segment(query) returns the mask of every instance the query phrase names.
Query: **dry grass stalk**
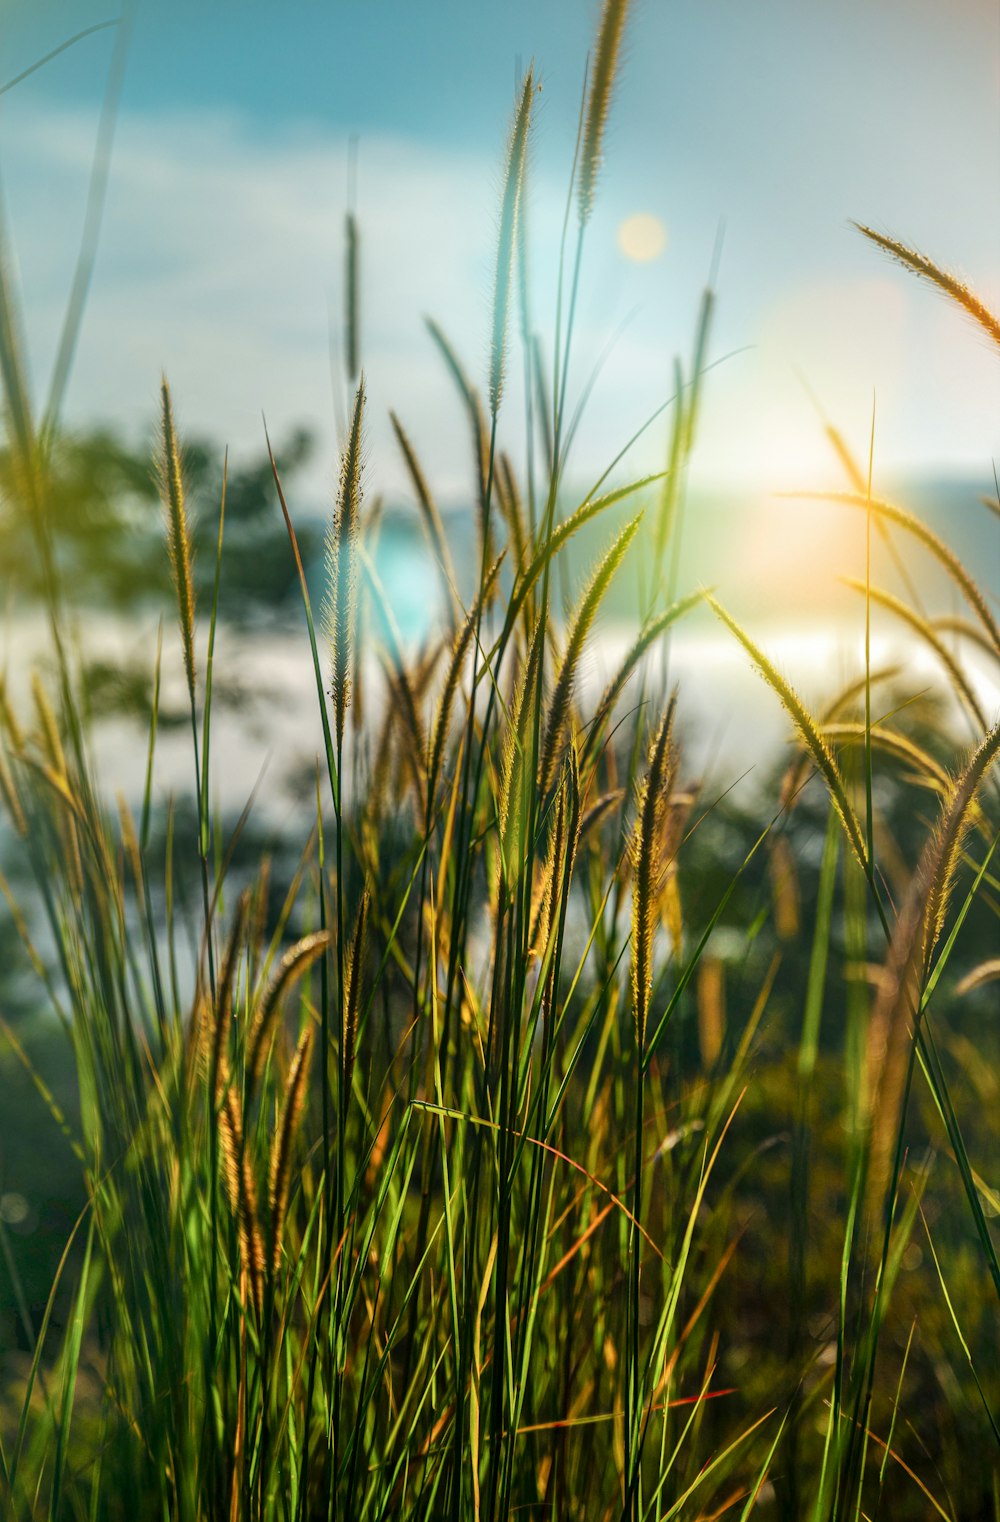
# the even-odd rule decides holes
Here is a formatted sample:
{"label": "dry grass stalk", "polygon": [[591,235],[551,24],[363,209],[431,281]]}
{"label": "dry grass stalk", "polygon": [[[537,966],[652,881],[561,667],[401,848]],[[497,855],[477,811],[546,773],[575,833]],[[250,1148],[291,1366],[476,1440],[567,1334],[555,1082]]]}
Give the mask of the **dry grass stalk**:
{"label": "dry grass stalk", "polygon": [[595,711],[593,721],[589,727],[588,751],[599,743],[604,727],[628,681],[645,654],[669,627],[703,600],[704,593],[699,591],[679,600],[664,612],[647,621],[621,663],[615,675],[609,682]]}
{"label": "dry grass stalk", "polygon": [[[872,689],[880,683],[894,679],[900,672],[898,665],[879,669],[852,680],[823,710],[818,722],[820,728],[829,741],[835,741],[836,736],[831,727],[835,721],[841,719],[850,712],[858,699],[863,698],[866,688]],[[794,756],[783,777],[779,794],[782,807],[789,809],[793,807],[800,791],[809,774],[810,754],[807,748],[803,746],[798,754]]]}
{"label": "dry grass stalk", "polygon": [[478,621],[491,596],[503,557],[503,551],[487,572],[476,600],[453,641],[451,656],[440,696],[429,749],[427,771],[430,790],[434,789],[439,778],[450,726],[451,716],[458,685]]}
{"label": "dry grass stalk", "polygon": [[452,626],[456,626],[458,621],[458,604],[455,573],[440,514],[412,445],[396,413],[391,410],[389,416],[415,492],[427,535],[439,570],[446,602],[450,611]]}
{"label": "dry grass stalk", "polygon": [[616,788],[602,795],[584,812],[581,819],[580,831],[581,839],[599,827],[608,814],[620,804],[625,794],[625,790],[621,788]]}
{"label": "dry grass stalk", "polygon": [[427,319],[427,329],[442,355],[465,406],[471,430],[474,460],[477,476],[477,493],[481,536],[487,525],[486,515],[489,454],[489,432],[480,394],[470,381],[453,347],[441,328],[433,319]]}
{"label": "dry grass stalk", "polygon": [[167,380],[163,377],[161,385],[162,423],[162,445],[160,463],[161,483],[166,515],[168,545],[179,615],[185,671],[190,701],[194,703],[195,683],[195,603],[192,570],[192,544],[186,509],[182,469],[172,410],[171,398]]}
{"label": "dry grass stalk", "polygon": [[664,813],[676,765],[671,738],[677,700],[672,696],[651,747],[648,771],[638,788],[637,815],[630,842],[630,854],[633,871],[632,907],[632,964],[631,975],[637,1048],[643,1054],[652,982],[652,954],[660,873],[659,847],[662,840]]}
{"label": "dry grass stalk", "polygon": [[795,496],[803,500],[834,502],[864,511],[870,510],[876,517],[895,524],[920,542],[945,570],[958,587],[981,621],[993,645],[1000,651],[1000,628],[992,614],[987,600],[982,591],[956,554],[924,523],[908,511],[882,499],[869,499],[864,492],[796,492]]}
{"label": "dry grass stalk", "polygon": [[[544,957],[550,939],[558,926],[560,907],[572,877],[581,831],[579,764],[575,746],[571,746],[557,795],[555,815],[549,835],[549,845],[545,861],[533,899],[529,943],[537,957]],[[547,1008],[551,991],[551,976],[547,992]]]}
{"label": "dry grass stalk", "polygon": [[552,782],[558,757],[558,746],[569,714],[575,680],[584,646],[604,596],[638,529],[642,515],[638,514],[626,524],[597,567],[570,620],[565,652],[553,689],[542,747],[539,768],[539,788],[542,795],[547,792]]}
{"label": "dry grass stalk", "polygon": [[330,942],[330,933],[324,930],[305,935],[285,952],[272,975],[267,988],[255,1011],[247,1040],[245,1068],[248,1093],[255,1089],[262,1073],[275,1020],[283,998],[289,989],[326,950]]}
{"label": "dry grass stalk", "polygon": [[[912,768],[911,780],[944,796],[949,794],[953,786],[953,779],[945,767],[908,737],[874,724],[870,730],[871,746]],[[823,733],[831,744],[864,745],[866,736],[866,726],[860,722],[827,724],[823,725]],[[977,804],[974,809],[974,822],[979,824],[983,821]]]}
{"label": "dry grass stalk", "polygon": [[239,898],[222,959],[216,992],[214,1018],[210,1034],[211,1046],[209,1057],[209,1078],[215,1102],[220,1100],[227,1072],[234,994],[239,961],[242,950],[249,903],[248,893],[244,892]]}
{"label": "dry grass stalk", "polygon": [[367,943],[367,933],[370,905],[370,893],[366,884],[361,897],[345,973],[345,1000],[343,1016],[342,1053],[345,1099],[350,1092],[356,1056],[356,1040],[361,1011]]}
{"label": "dry grass stalk", "polygon": [[1000,722],[986,736],[955,783],[935,831],[924,848],[894,930],[885,967],[886,975],[880,988],[869,1029],[869,1091],[872,1097],[872,1133],[869,1201],[875,1209],[881,1205],[888,1182],[892,1152],[899,1125],[910,1041],[916,1037],[922,993],[933,951],[943,931],[949,898],[960,861],[963,842],[974,818],[978,792],[1000,749]]}
{"label": "dry grass stalk", "polygon": [[40,677],[37,672],[33,672],[31,680],[32,695],[39,726],[39,745],[55,773],[59,776],[65,778],[67,771],[65,758],[56,715]]}
{"label": "dry grass stalk", "polygon": [[12,826],[17,834],[23,838],[27,833],[27,824],[17,787],[8,759],[5,746],[0,741],[0,792],[5,802]]}
{"label": "dry grass stalk", "polygon": [[962,697],[982,729],[987,727],[986,717],[972,687],[958,663],[938,636],[929,622],[902,600],[887,592],[874,587],[867,588],[865,583],[853,578],[847,578],[845,584],[862,595],[869,594],[871,602],[892,613],[911,628],[931,649],[945,668],[954,688]]}
{"label": "dry grass stalk", "polygon": [[234,1085],[230,1082],[228,1073],[224,1073],[225,1097],[219,1116],[219,1122],[223,1175],[230,1206],[237,1221],[241,1262],[244,1280],[258,1319],[263,1315],[265,1261],[264,1243],[260,1227],[256,1182],[245,1144],[241,1107]]}
{"label": "dry grass stalk", "polygon": [[794,722],[814,762],[826,781],[831,799],[856,857],[867,875],[869,871],[866,848],[859,822],[847,796],[845,785],[832,753],[818,726],[792,688],[758,647],[712,596],[706,594],[706,599],[713,610],[741,643],[764,677],[777,693]]}
{"label": "dry grass stalk", "polygon": [[776,933],[781,940],[792,940],[798,935],[801,927],[801,903],[796,862],[786,835],[773,835],[768,837],[769,851],[768,860],[771,883]]}
{"label": "dry grass stalk", "polygon": [[0,732],[6,735],[13,752],[18,753],[24,749],[24,737],[9,697],[5,678],[0,675]]}
{"label": "dry grass stalk", "polygon": [[280,1263],[282,1239],[289,1197],[293,1148],[305,1102],[315,1029],[308,1023],[303,1030],[289,1069],[282,1108],[272,1145],[269,1176],[270,1220],[270,1246],[269,1261],[272,1275],[276,1275]]}
{"label": "dry grass stalk", "polygon": [[383,658],[383,667],[388,689],[389,709],[394,721],[393,728],[398,729],[400,737],[399,752],[405,773],[412,779],[418,812],[422,811],[426,795],[425,758],[427,754],[427,742],[410,673],[404,663],[395,664],[387,658]]}
{"label": "dry grass stalk", "polygon": [[989,982],[1000,979],[1000,958],[992,958],[981,963],[962,978],[956,986],[955,993],[961,996]]}
{"label": "dry grass stalk", "polygon": [[264,855],[261,860],[256,881],[252,890],[250,910],[248,920],[248,944],[250,955],[250,976],[256,978],[257,973],[266,935],[272,862],[270,855]]}
{"label": "dry grass stalk", "polygon": [[542,625],[540,621],[536,626],[515,691],[504,741],[498,809],[500,833],[500,863],[504,882],[510,884],[520,872],[526,844],[528,792],[534,773],[530,752],[532,747],[532,717],[536,685],[540,678],[543,645]]}
{"label": "dry grass stalk", "polygon": [[703,1070],[709,1071],[713,1069],[721,1053],[726,1027],[725,996],[725,964],[719,957],[704,955],[698,964],[697,991],[697,1011],[699,1048]]}
{"label": "dry grass stalk", "polygon": [[522,503],[513,464],[508,454],[504,452],[500,455],[497,465],[495,485],[499,505],[507,527],[516,569],[520,569],[525,561],[528,538]]}
{"label": "dry grass stalk", "polygon": [[[683,914],[677,861],[677,857],[697,795],[697,789],[692,788],[679,791],[671,791],[663,811],[660,850],[661,869],[657,894],[657,911],[661,923],[668,932],[675,955],[681,955],[683,940]],[[672,790],[676,773],[676,767],[671,770],[668,782]]]}

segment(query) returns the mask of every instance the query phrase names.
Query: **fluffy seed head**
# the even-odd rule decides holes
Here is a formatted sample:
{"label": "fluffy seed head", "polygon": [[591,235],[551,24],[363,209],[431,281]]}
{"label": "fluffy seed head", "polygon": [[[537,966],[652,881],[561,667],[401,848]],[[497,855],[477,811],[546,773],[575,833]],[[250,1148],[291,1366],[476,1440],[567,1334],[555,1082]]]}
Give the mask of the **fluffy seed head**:
{"label": "fluffy seed head", "polygon": [[162,446],[160,463],[161,483],[166,519],[169,552],[179,615],[185,669],[190,699],[194,703],[195,671],[194,634],[195,620],[195,604],[192,573],[192,545],[186,510],[184,486],[168,383],[164,377],[161,384],[162,422]]}
{"label": "fluffy seed head", "polygon": [[363,374],[358,383],[348,441],[342,457],[338,499],[326,540],[328,576],[326,613],[332,660],[331,693],[333,699],[338,746],[342,745],[347,709],[350,699],[356,582],[357,541],[362,494],[361,488],[365,383]]}
{"label": "fluffy seed head", "polygon": [[629,7],[629,0],[604,0],[599,28],[597,44],[586,107],[582,137],[578,186],[578,211],[581,225],[588,221],[593,209],[597,179],[603,155],[603,142],[618,65],[622,40]]}
{"label": "fluffy seed head", "polygon": [[529,66],[521,86],[509,137],[505,169],[495,274],[489,385],[490,409],[494,419],[499,409],[504,384],[509,306],[521,200],[523,189],[534,85],[533,69]]}

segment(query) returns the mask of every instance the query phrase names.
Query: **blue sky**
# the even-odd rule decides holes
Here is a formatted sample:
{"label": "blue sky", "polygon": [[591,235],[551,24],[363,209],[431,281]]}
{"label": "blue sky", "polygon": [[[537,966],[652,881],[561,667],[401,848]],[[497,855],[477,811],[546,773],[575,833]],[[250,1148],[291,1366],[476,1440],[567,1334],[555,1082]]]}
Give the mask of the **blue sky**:
{"label": "blue sky", "polygon": [[[247,451],[259,446],[261,408],[275,431],[302,418],[324,437],[314,486],[331,478],[335,442],[329,360],[329,326],[337,330],[348,136],[359,134],[359,210],[363,240],[363,350],[372,407],[372,480],[392,493],[403,481],[384,419],[393,405],[408,423],[444,499],[468,492],[462,422],[420,322],[425,311],[440,317],[475,373],[484,372],[491,260],[502,148],[518,62],[534,57],[544,79],[531,166],[530,216],[537,312],[543,332],[551,328],[556,246],[584,66],[597,9],[584,1],[334,0],[333,4],[139,0],[118,126],[101,250],[66,413],[72,422],[108,416],[137,431],[152,417],[161,366],[170,374],[183,423]],[[853,216],[921,246],[1000,305],[1000,16],[982,0],[635,0],[595,221],[588,240],[576,357],[579,388],[612,334],[627,321],[597,386],[576,462],[582,477],[594,475],[668,392],[674,352],[688,353],[698,300],[720,224],[725,227],[711,377],[697,466],[703,480],[813,484],[828,469],[820,428],[801,376],[861,451],[877,396],[876,471],[904,465],[957,465],[987,476],[999,448],[1000,361],[942,302],[864,244],[847,224]],[[90,156],[114,38],[108,30],[89,37],[0,99],[0,164],[37,393],[43,393],[83,218]],[[94,0],[0,0],[0,83],[110,10]],[[665,254],[648,265],[629,263],[616,243],[621,221],[639,211],[657,216],[668,230]],[[657,466],[664,430],[652,429],[632,457],[636,469]],[[515,385],[504,422],[516,447],[520,415]]]}

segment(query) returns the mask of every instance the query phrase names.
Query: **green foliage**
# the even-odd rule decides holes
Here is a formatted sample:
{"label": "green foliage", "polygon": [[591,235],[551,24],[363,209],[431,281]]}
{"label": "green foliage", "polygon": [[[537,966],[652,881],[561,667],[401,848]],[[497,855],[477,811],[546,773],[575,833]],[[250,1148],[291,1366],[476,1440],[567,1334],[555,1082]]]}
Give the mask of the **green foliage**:
{"label": "green foliage", "polygon": [[[998,1038],[988,1013],[998,916],[996,730],[966,751],[951,731],[952,706],[921,698],[913,674],[865,672],[819,716],[812,715],[749,635],[713,602],[795,722],[795,755],[751,802],[715,795],[684,767],[684,707],[653,658],[701,594],[676,595],[677,548],[713,299],[704,298],[689,394],[678,388],[666,474],[572,500],[564,413],[575,300],[627,5],[605,5],[579,169],[577,252],[549,383],[530,398],[523,481],[498,445],[501,389],[494,364],[490,419],[441,330],[434,330],[471,425],[480,576],[468,598],[447,573],[450,654],[433,632],[416,652],[400,640],[370,552],[380,515],[361,495],[361,381],[331,534],[333,655],[319,645],[309,575],[319,543],[296,519],[286,481],[309,452],[305,436],[228,478],[212,449],[183,454],[194,529],[193,588],[175,578],[188,657],[193,796],[154,807],[161,667],[145,705],[127,673],[85,665],[66,634],[82,607],[169,607],[170,577],[151,466],[106,434],[76,440],[37,429],[23,384],[10,292],[0,265],[0,358],[11,430],[0,464],[7,563],[49,618],[52,680],[35,682],[31,716],[2,688],[3,793],[11,825],[0,949],[17,970],[0,1027],[5,1113],[0,1160],[0,1506],[13,1521],[302,1522],[322,1518],[744,1518],[767,1502],[795,1520],[988,1516],[1000,1485],[995,1146]],[[290,587],[300,593],[325,749],[278,841],[213,807],[221,689],[212,677],[216,623],[284,609]],[[579,531],[634,496],[651,519],[656,564],[672,572],[642,589],[643,627],[592,712],[575,678],[639,520],[632,516],[575,600],[554,594]],[[110,806],[94,766],[94,710],[125,699],[150,725],[144,796]],[[992,641],[982,595],[938,538],[867,494],[866,511],[946,566]],[[501,222],[502,345],[529,162],[518,148],[515,193]],[[384,685],[358,653],[357,605],[365,591],[381,601]],[[401,424],[396,424],[433,552],[442,556],[442,523]],[[536,374],[542,349],[522,304],[525,372]],[[882,243],[948,293],[926,260]]]}

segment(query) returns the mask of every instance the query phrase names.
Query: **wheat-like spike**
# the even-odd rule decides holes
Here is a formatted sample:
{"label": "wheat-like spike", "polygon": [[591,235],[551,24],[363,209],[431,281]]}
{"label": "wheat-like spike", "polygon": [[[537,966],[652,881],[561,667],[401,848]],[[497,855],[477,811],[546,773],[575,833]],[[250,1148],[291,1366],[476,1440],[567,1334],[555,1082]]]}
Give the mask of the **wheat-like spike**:
{"label": "wheat-like spike", "polygon": [[66,777],[66,763],[56,715],[44,686],[38,673],[33,671],[31,679],[31,689],[39,725],[39,733],[43,752],[52,766],[53,771],[62,777]]}
{"label": "wheat-like spike", "polygon": [[361,897],[346,968],[346,988],[343,1021],[342,1044],[345,1097],[350,1094],[356,1055],[356,1039],[361,1010],[368,923],[370,907],[370,891],[366,884]]}
{"label": "wheat-like spike", "polygon": [[162,445],[160,462],[161,486],[166,516],[168,546],[178,608],[185,670],[190,701],[194,704],[195,682],[195,601],[192,568],[192,544],[186,509],[184,484],[169,387],[165,377],[161,381],[162,427]]}
{"label": "wheat-like spike", "polygon": [[442,355],[465,405],[471,431],[474,460],[477,476],[477,494],[481,534],[486,525],[487,486],[489,454],[489,432],[480,394],[470,381],[453,347],[441,328],[433,319],[427,318],[426,323],[429,333]]}
{"label": "wheat-like spike", "polygon": [[232,1211],[238,1222],[241,1263],[254,1308],[259,1319],[263,1312],[265,1258],[263,1237],[260,1228],[256,1183],[245,1143],[239,1099],[232,1083],[228,1082],[219,1119],[223,1173]]}
{"label": "wheat-like spike", "polygon": [[37,672],[33,672],[31,680],[32,695],[38,719],[40,745],[47,762],[40,766],[41,772],[68,807],[63,824],[63,842],[66,855],[66,865],[71,887],[76,898],[82,894],[84,881],[79,826],[83,821],[80,808],[71,786],[57,718],[44,686]]}
{"label": "wheat-like spike", "polygon": [[867,238],[913,272],[929,281],[959,306],[985,331],[992,341],[1000,347],[1000,321],[968,287],[955,276],[941,269],[928,258],[903,243],[877,232],[868,226],[855,222],[854,226]]}
{"label": "wheat-like spike", "polygon": [[917,1018],[923,981],[935,946],[943,930],[949,897],[961,857],[963,841],[973,819],[978,793],[1000,750],[1000,723],[995,725],[971,756],[954,787],[936,828],[924,848],[895,927],[869,1030],[869,1060],[873,1121],[870,1203],[878,1209],[888,1180],[891,1153],[898,1127],[906,1071],[907,1047]]}
{"label": "wheat-like spike", "polygon": [[697,789],[675,791],[677,757],[674,751],[663,784],[666,795],[661,827],[660,855],[661,867],[656,888],[655,914],[668,932],[676,955],[680,955],[683,943],[683,912],[677,863],[677,856],[684,837],[688,819],[697,797]]}
{"label": "wheat-like spike", "polygon": [[241,1107],[227,1066],[224,1062],[220,1069],[220,1079],[225,1090],[225,1098],[219,1116],[222,1173],[227,1195],[234,1216],[239,1214],[241,1161],[244,1145]]}
{"label": "wheat-like spike", "polygon": [[248,941],[251,963],[251,977],[256,978],[267,928],[268,909],[272,867],[272,859],[270,854],[264,854],[261,860],[256,881],[253,888],[248,927]]}
{"label": "wheat-like spike", "polygon": [[954,687],[962,696],[981,728],[987,729],[987,720],[975,693],[958,663],[936,633],[929,621],[900,599],[888,592],[874,587],[867,587],[865,582],[852,578],[845,578],[845,584],[862,595],[868,595],[872,602],[886,609],[907,624],[931,649],[945,668]]}
{"label": "wheat-like spike", "polygon": [[589,755],[600,742],[604,726],[628,680],[645,653],[671,625],[700,603],[705,595],[702,591],[697,591],[676,602],[662,613],[647,620],[604,692],[588,730],[585,755]]}
{"label": "wheat-like spike", "polygon": [[926,871],[932,882],[925,898],[927,921],[923,951],[925,965],[943,930],[948,902],[961,857],[964,839],[973,822],[979,790],[1000,749],[1000,721],[986,735],[970,759],[956,783],[952,800],[939,825],[937,840],[930,843],[933,872]]}
{"label": "wheat-like spike", "polygon": [[867,875],[869,871],[866,848],[860,825],[848,798],[840,771],[819,727],[790,685],[744,631],[709,593],[705,599],[742,645],[765,679],[778,695],[795,724],[826,783],[833,803],[854,853]]}
{"label": "wheat-like spike", "polygon": [[703,1070],[710,1071],[715,1065],[722,1049],[726,1025],[725,994],[725,966],[720,957],[704,954],[698,962],[696,997],[699,1047]]}
{"label": "wheat-like spike", "polygon": [[[129,861],[138,898],[141,908],[144,900],[142,864],[138,838],[133,815],[125,795],[119,791],[116,798],[117,803],[122,847],[124,855]],[[122,868],[122,889],[124,892],[124,862]]]}
{"label": "wheat-like spike", "polygon": [[874,724],[868,732],[863,722],[842,722],[822,725],[822,732],[831,744],[863,745],[869,732],[873,747],[914,768],[917,782],[941,795],[949,794],[954,784],[952,776],[935,758],[905,735]]}
{"label": "wheat-like spike", "polygon": [[4,225],[0,223],[0,373],[6,405],[20,458],[17,462],[23,471],[31,471],[34,452],[35,432],[29,390],[22,356],[24,349],[21,320],[21,304],[14,282]]}
{"label": "wheat-like spike", "polygon": [[585,524],[622,500],[638,493],[661,478],[661,473],[654,473],[631,482],[598,497],[589,497],[572,513],[554,526],[546,540],[535,553],[529,564],[516,580],[509,600],[508,619],[512,623],[532,588],[558,552]]}
{"label": "wheat-like spike", "polygon": [[270,1248],[269,1259],[272,1276],[277,1274],[281,1255],[281,1245],[289,1197],[293,1148],[305,1102],[314,1036],[314,1026],[307,1024],[301,1035],[289,1069],[281,1113],[272,1143],[269,1176],[270,1220]]}
{"label": "wheat-like spike", "polygon": [[330,942],[329,931],[321,930],[304,936],[285,952],[272,975],[262,999],[258,1003],[248,1035],[245,1066],[248,1095],[256,1086],[262,1073],[274,1022],[284,996],[292,985],[326,950]]}
{"label": "wheat-like spike", "polygon": [[359,306],[359,231],[356,216],[350,210],[345,217],[345,306],[346,320],[345,355],[348,378],[355,384],[359,373],[359,333],[360,329]]}
{"label": "wheat-like spike", "polygon": [[3,796],[15,832],[23,839],[27,833],[27,824],[17,788],[8,760],[4,744],[0,740],[0,792]]}
{"label": "wheat-like spike", "polygon": [[[558,788],[556,813],[549,839],[549,848],[536,901],[533,906],[530,942],[539,957],[544,957],[551,938],[557,934],[573,876],[577,851],[582,832],[579,762],[575,745],[571,746]],[[554,982],[556,969],[554,962],[550,969],[542,1007],[546,1018],[555,994]]]}
{"label": "wheat-like spike", "polygon": [[215,1101],[219,1101],[228,1067],[228,1053],[232,1019],[234,990],[249,906],[249,895],[245,890],[239,898],[222,959],[216,993],[210,1057],[209,1075]]}
{"label": "wheat-like spike", "polygon": [[982,591],[955,554],[930,528],[914,515],[894,504],[881,499],[868,499],[864,493],[850,492],[808,491],[787,494],[803,500],[835,502],[866,511],[870,508],[875,515],[896,524],[920,542],[938,561],[954,581],[980,619],[996,648],[1000,651],[1000,630]]}
{"label": "wheat-like spike", "polygon": [[962,978],[956,986],[955,991],[957,995],[962,996],[986,983],[1000,979],[1000,958],[992,958],[981,963]]}
{"label": "wheat-like spike", "polygon": [[429,797],[432,802],[439,775],[450,724],[452,710],[461,674],[473,636],[482,612],[488,604],[505,552],[501,552],[486,574],[478,595],[464,622],[455,635],[447,672],[440,696],[430,743],[427,769]]}
{"label": "wheat-like spike", "polygon": [[534,775],[529,754],[532,740],[531,723],[536,685],[540,679],[543,647],[542,624],[538,621],[516,687],[504,740],[498,808],[501,850],[501,868],[506,883],[513,881],[521,865],[525,845],[528,779]]}
{"label": "wheat-like spike", "polygon": [[541,340],[537,333],[532,333],[530,360],[531,374],[530,381],[536,400],[536,415],[538,419],[543,462],[546,474],[550,479],[554,468],[554,443],[552,429],[551,407],[549,402],[544,359]]}
{"label": "wheat-like spike", "polygon": [[[841,690],[822,712],[819,719],[819,727],[831,739],[835,738],[829,732],[830,725],[850,709],[855,700],[863,696],[867,687],[873,689],[877,684],[894,679],[900,672],[900,666],[889,666],[864,674],[854,679]],[[780,801],[783,808],[792,808],[807,777],[809,766],[809,751],[804,748],[794,756],[782,780],[780,791]]]}
{"label": "wheat-like spike", "polygon": [[455,572],[440,514],[412,445],[396,413],[390,410],[390,420],[407,467],[420,509],[426,532],[439,569],[446,601],[450,610],[452,626],[456,627],[458,620],[458,603]]}
{"label": "wheat-like spike", "polygon": [[493,312],[489,372],[489,398],[491,414],[495,421],[501,403],[505,376],[510,289],[515,254],[519,208],[523,191],[534,87],[533,68],[529,66],[522,83],[509,135],[504,176],[494,282]]}
{"label": "wheat-like spike", "polygon": [[625,795],[625,790],[621,788],[615,788],[601,796],[583,813],[580,828],[581,839],[598,827],[611,811],[621,802]]}
{"label": "wheat-like spike", "polygon": [[801,901],[798,877],[793,853],[786,834],[768,836],[768,863],[771,882],[775,929],[780,940],[792,940],[798,935],[801,927]]}
{"label": "wheat-like spike", "polygon": [[423,809],[426,793],[425,758],[427,754],[427,740],[419,713],[410,675],[404,663],[396,664],[383,657],[383,667],[391,700],[390,709],[400,733],[400,749],[404,763],[414,782],[417,810]]}
{"label": "wheat-like spike", "polygon": [[0,731],[6,735],[12,750],[17,754],[24,749],[24,737],[10,700],[5,678],[0,675]]}
{"label": "wheat-like spike", "polygon": [[541,752],[539,771],[539,789],[543,795],[547,793],[553,777],[557,758],[557,747],[569,713],[575,678],[585,642],[607,590],[637,532],[642,516],[640,512],[625,525],[593,573],[590,581],[579,601],[570,622],[565,652],[553,690]]}
{"label": "wheat-like spike", "polygon": [[515,570],[523,565],[528,540],[522,502],[512,462],[509,455],[505,451],[499,458],[495,480],[498,502],[506,524],[515,561]]}
{"label": "wheat-like spike", "polygon": [[328,578],[326,616],[331,652],[331,686],[338,746],[342,746],[347,707],[350,701],[357,547],[362,491],[363,416],[365,397],[364,375],[358,381],[348,441],[342,457],[338,499],[326,539]]}
{"label": "wheat-like spike", "polygon": [[867,496],[867,481],[841,431],[832,422],[826,422],[824,430],[827,438],[854,491]]}
{"label": "wheat-like spike", "polygon": [[975,644],[977,648],[992,657],[993,661],[1000,661],[1000,647],[991,643],[980,628],[972,620],[957,616],[944,615],[927,620],[931,627],[939,632],[954,634]]}
{"label": "wheat-like spike", "polygon": [[647,775],[641,780],[637,792],[637,815],[630,842],[630,853],[634,876],[632,895],[632,960],[631,975],[637,1050],[644,1055],[649,1003],[652,986],[652,950],[656,908],[659,846],[662,834],[662,823],[667,794],[666,779],[672,768],[672,732],[677,698],[671,697],[651,747]]}
{"label": "wheat-like spike", "polygon": [[555,814],[549,833],[548,850],[533,893],[530,918],[529,945],[539,957],[544,955],[553,925],[554,912],[558,891],[558,882],[565,845],[567,780],[565,774],[556,796]]}
{"label": "wheat-like spike", "polygon": [[581,224],[587,224],[593,209],[597,179],[602,159],[604,137],[618,65],[622,40],[629,7],[629,0],[604,0],[585,113],[581,145],[578,187],[578,211]]}

